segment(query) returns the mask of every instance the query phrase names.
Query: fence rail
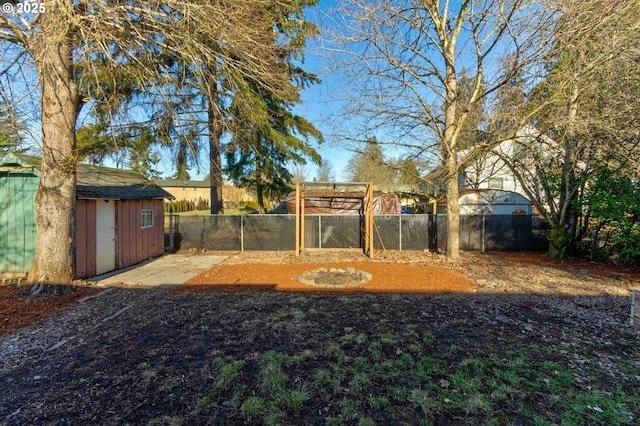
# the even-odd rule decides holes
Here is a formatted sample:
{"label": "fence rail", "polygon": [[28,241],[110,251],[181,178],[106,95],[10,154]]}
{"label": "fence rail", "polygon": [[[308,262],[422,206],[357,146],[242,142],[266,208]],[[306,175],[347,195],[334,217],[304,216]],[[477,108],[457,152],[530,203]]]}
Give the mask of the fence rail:
{"label": "fence rail", "polygon": [[[166,214],[165,219],[165,245],[168,250],[188,249],[230,251],[275,250],[295,250],[295,215],[178,215]],[[536,248],[532,231],[532,217],[525,215],[462,215],[460,219],[460,249],[468,251],[529,251]],[[445,215],[374,215],[374,249],[379,250],[417,250],[446,251],[447,225]],[[305,215],[305,248],[362,248],[362,237],[363,217],[358,215]]]}

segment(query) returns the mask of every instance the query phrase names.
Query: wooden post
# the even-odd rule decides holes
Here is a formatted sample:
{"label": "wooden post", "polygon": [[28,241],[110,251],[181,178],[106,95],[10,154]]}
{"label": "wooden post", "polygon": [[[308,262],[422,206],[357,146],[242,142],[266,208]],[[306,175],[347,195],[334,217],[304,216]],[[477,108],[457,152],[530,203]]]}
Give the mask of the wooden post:
{"label": "wooden post", "polygon": [[370,255],[369,250],[369,237],[370,239],[369,230],[369,220],[367,207],[368,205],[368,186],[364,193],[362,210],[363,209],[362,213],[364,217],[364,225],[361,230],[363,238],[363,250],[364,254],[368,256]]}
{"label": "wooden post", "polygon": [[300,209],[301,213],[300,226],[300,250],[303,251],[305,250],[305,186],[301,184],[300,199]]}
{"label": "wooden post", "polygon": [[367,192],[368,194],[367,198],[368,202],[366,207],[369,225],[368,234],[369,232],[369,249],[368,247],[369,254],[369,258],[373,260],[374,254],[374,234],[373,205],[373,185],[369,184],[367,188]]}
{"label": "wooden post", "polygon": [[295,228],[296,226],[295,235],[295,255],[299,257],[300,251],[300,183],[296,181],[295,204]]}

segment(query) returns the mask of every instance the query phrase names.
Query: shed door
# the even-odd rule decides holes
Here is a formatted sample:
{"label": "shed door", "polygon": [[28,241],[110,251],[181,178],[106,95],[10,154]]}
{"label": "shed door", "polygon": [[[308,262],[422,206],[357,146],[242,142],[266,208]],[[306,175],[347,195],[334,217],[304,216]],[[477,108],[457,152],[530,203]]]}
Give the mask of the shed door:
{"label": "shed door", "polygon": [[116,269],[116,226],[115,201],[97,200],[96,209],[96,276]]}
{"label": "shed door", "polygon": [[0,172],[0,272],[11,272],[23,274],[29,271],[34,259],[36,235],[34,201],[39,181],[39,177],[33,173],[20,171],[9,173]]}

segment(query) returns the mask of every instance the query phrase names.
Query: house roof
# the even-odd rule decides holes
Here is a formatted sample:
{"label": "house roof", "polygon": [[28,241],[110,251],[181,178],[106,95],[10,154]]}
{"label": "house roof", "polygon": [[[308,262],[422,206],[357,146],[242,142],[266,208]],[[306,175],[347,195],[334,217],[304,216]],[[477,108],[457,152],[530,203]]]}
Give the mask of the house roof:
{"label": "house roof", "polygon": [[[172,195],[138,172],[128,170],[83,164],[79,164],[77,171],[76,197],[82,199],[139,199],[174,198]],[[11,152],[0,159],[0,167],[23,168],[32,168],[39,173],[40,163],[40,158]]]}
{"label": "house roof", "polygon": [[168,179],[157,179],[153,181],[158,185],[162,187],[182,187],[201,188],[205,188],[210,189],[210,181],[208,180],[197,181],[193,180]]}

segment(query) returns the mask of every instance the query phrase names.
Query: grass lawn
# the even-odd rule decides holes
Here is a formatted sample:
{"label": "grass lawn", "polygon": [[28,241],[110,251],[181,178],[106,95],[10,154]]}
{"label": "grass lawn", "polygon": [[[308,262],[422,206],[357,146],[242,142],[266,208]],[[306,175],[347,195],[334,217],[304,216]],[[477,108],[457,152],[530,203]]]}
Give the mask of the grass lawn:
{"label": "grass lawn", "polygon": [[[310,349],[288,352],[273,350],[253,354],[252,360],[231,356],[219,356],[210,360],[214,373],[212,386],[195,404],[194,411],[201,415],[214,413],[221,404],[229,416],[242,422],[271,425],[287,424],[293,419],[315,424],[339,425],[438,424],[458,424],[609,425],[635,424],[640,403],[639,394],[629,394],[612,384],[605,371],[591,370],[576,372],[558,355],[572,349],[537,344],[513,345],[500,339],[472,356],[460,347],[465,342],[453,340],[447,345],[434,343],[434,335],[411,323],[390,325],[387,319],[377,319],[375,334],[346,331],[342,336],[326,341],[321,352]],[[293,311],[272,326],[284,327],[301,312]],[[630,363],[626,372],[631,380],[639,381]],[[587,350],[578,356],[587,361],[594,356]],[[160,424],[156,419],[148,424]]]}
{"label": "grass lawn", "polygon": [[[640,414],[640,384],[637,340],[620,347],[605,337],[583,338],[581,327],[558,329],[555,324],[544,332],[561,334],[545,339],[539,323],[525,320],[514,325],[512,317],[497,315],[488,323],[465,314],[458,318],[448,316],[446,328],[424,320],[420,312],[409,312],[405,299],[391,297],[386,301],[398,315],[392,315],[374,299],[344,297],[332,304],[353,314],[352,326],[341,315],[336,318],[335,334],[319,331],[314,339],[303,339],[306,344],[293,344],[294,337],[287,338],[278,349],[256,343],[243,354],[222,353],[209,360],[210,387],[198,396],[189,410],[175,417],[154,418],[149,424],[164,424],[168,421],[184,424],[198,423],[201,418],[220,419],[223,424],[430,425],[454,424],[469,425],[531,424],[536,425],[636,425]],[[287,307],[261,314],[261,322],[276,347],[283,333],[289,334],[299,325],[313,320],[312,297],[291,297]],[[328,324],[317,323],[318,330],[327,330]]]}

